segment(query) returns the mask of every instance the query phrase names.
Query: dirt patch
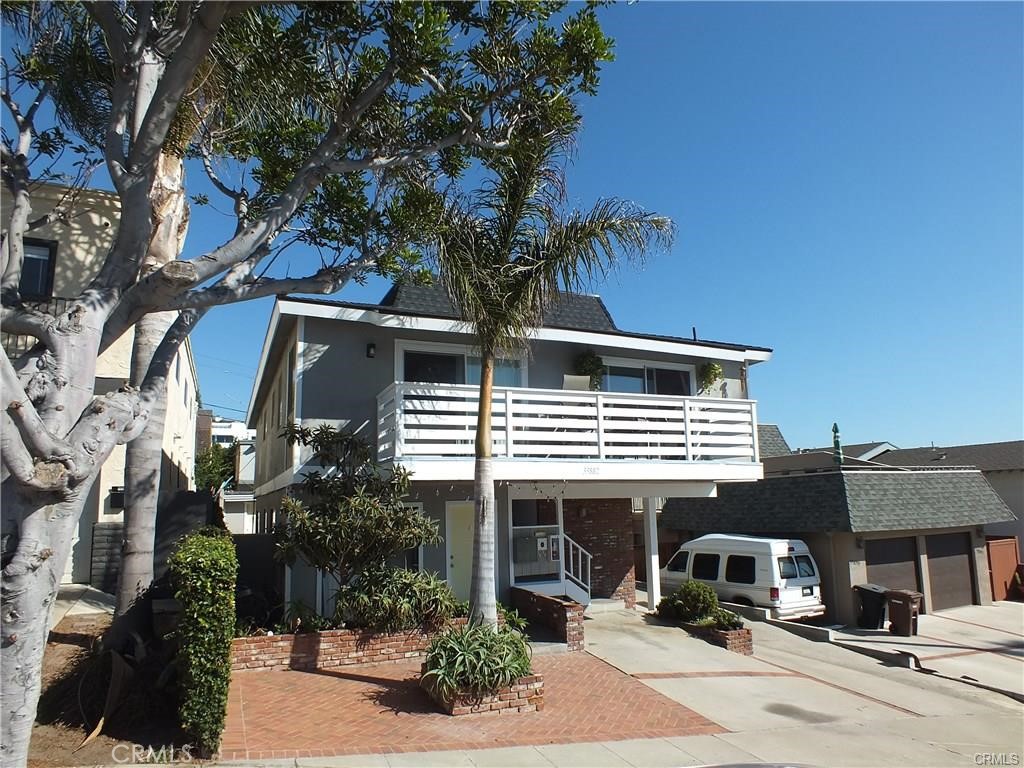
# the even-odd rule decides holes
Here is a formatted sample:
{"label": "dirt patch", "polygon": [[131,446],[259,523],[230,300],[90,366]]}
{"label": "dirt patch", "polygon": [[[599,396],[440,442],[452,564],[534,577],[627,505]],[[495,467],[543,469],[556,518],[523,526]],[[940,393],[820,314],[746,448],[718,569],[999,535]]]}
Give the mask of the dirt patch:
{"label": "dirt patch", "polygon": [[29,768],[48,768],[52,766],[95,765],[123,762],[131,755],[132,745],[139,744],[159,750],[161,746],[180,743],[174,708],[174,690],[165,686],[159,689],[154,684],[164,665],[161,654],[152,652],[140,664],[132,664],[133,672],[122,697],[122,702],[104,727],[103,733],[83,748],[79,748],[102,714],[111,676],[111,654],[96,655],[93,651],[97,638],[109,627],[110,617],[104,614],[90,614],[65,618],[51,631],[44,657],[42,681],[43,689],[30,745]]}

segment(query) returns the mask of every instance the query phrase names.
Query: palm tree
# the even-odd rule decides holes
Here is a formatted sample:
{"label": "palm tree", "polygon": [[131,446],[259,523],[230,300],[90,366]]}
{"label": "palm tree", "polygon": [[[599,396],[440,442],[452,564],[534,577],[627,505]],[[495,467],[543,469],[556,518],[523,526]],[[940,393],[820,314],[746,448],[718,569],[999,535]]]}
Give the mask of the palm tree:
{"label": "palm tree", "polygon": [[602,199],[588,212],[561,213],[565,197],[561,167],[567,136],[550,134],[527,141],[521,140],[491,163],[494,176],[464,204],[450,205],[436,245],[440,280],[465,321],[473,326],[481,361],[474,472],[475,525],[470,603],[471,618],[496,625],[496,589],[494,571],[495,531],[495,490],[493,478],[491,421],[494,365],[499,355],[515,347],[522,347],[531,328],[538,325],[549,302],[562,290],[578,292],[613,269],[621,257],[638,262],[651,248],[668,248],[675,232],[669,218],[648,213],[632,203],[616,199]]}

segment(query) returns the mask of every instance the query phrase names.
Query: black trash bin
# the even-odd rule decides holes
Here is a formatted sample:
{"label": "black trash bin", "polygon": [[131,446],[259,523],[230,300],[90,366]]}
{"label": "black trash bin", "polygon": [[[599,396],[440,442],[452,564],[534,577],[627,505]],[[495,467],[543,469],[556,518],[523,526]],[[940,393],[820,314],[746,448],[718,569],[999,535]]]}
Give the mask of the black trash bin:
{"label": "black trash bin", "polygon": [[884,628],[885,611],[888,591],[886,587],[875,584],[860,584],[853,587],[859,598],[859,606],[857,626],[863,629],[880,629]]}

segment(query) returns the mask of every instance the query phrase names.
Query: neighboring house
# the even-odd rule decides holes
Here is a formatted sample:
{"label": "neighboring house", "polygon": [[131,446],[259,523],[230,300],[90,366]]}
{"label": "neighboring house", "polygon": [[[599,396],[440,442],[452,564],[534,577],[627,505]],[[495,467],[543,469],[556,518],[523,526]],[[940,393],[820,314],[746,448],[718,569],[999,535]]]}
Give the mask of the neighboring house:
{"label": "neighboring house", "polygon": [[255,439],[256,430],[248,428],[243,421],[231,420],[213,415],[211,425],[211,443],[220,445],[227,448],[231,447],[236,442]]}
{"label": "neighboring house", "polygon": [[[22,275],[21,294],[26,303],[48,309],[65,307],[70,297],[77,296],[98,271],[115,234],[121,208],[116,194],[95,190],[81,190],[71,209],[67,209],[66,188],[42,183],[33,189],[33,218],[63,211],[55,220],[33,231],[26,241],[26,265]],[[88,583],[108,591],[114,588],[121,547],[125,446],[117,446],[102,468],[84,510],[64,578],[65,582]],[[187,340],[174,361],[168,383],[168,404],[163,443],[163,461],[161,483],[161,504],[180,490],[193,490],[194,448],[199,391],[196,370],[190,346]],[[118,388],[129,379],[133,332],[128,331],[101,355],[97,364],[95,392],[100,395]],[[33,345],[35,339],[1,334],[4,351],[13,359]],[[4,532],[15,529],[20,522],[1,514]],[[9,199],[4,191],[2,204],[8,207]]]}
{"label": "neighboring house", "polygon": [[[529,349],[496,364],[493,415],[494,474],[497,485],[496,576],[501,600],[513,584],[586,602],[593,598],[615,598],[631,606],[635,600],[633,498],[642,498],[647,573],[658,573],[656,510],[659,497],[713,496],[720,481],[751,481],[763,476],[758,458],[756,404],[747,398],[747,367],[770,358],[769,348],[619,331],[599,297],[562,294],[530,338]],[[446,578],[459,598],[468,597],[473,533],[472,478],[479,367],[470,328],[458,318],[442,289],[404,285],[391,290],[378,305],[280,297],[272,313],[247,414],[247,425],[256,428],[256,532],[268,532],[277,517],[282,497],[292,492],[308,470],[309,454],[281,439],[283,425],[328,423],[363,436],[376,449],[379,462],[408,467],[413,479],[409,500],[438,522],[445,542],[409,554],[407,560]],[[286,578],[287,598],[322,606],[325,586],[308,570],[294,568]],[[573,362],[588,350],[600,355],[605,365],[600,392],[589,391]],[[725,377],[714,385],[715,397],[695,397],[698,370],[709,361],[721,364]]]}
{"label": "neighboring house", "polygon": [[255,439],[243,439],[236,442],[233,476],[219,493],[225,524],[232,534],[249,534],[255,532],[254,486],[256,461]]}
{"label": "neighboring house", "polygon": [[905,465],[939,467],[954,465],[970,465],[978,468],[1015,516],[1017,520],[986,525],[985,533],[994,536],[1017,536],[1020,551],[1024,551],[1024,440],[992,443],[941,447],[930,447],[907,449],[891,449],[872,458],[876,462],[889,465]]}
{"label": "neighboring house", "polygon": [[778,426],[773,424],[758,424],[759,447],[761,459],[772,458],[779,456],[791,455],[792,451],[782,434]]}
{"label": "neighboring house", "polygon": [[662,517],[663,540],[684,541],[704,533],[732,533],[799,538],[807,542],[821,570],[823,593],[831,620],[850,624],[856,620],[857,602],[852,587],[861,583],[877,583],[887,587],[922,591],[925,612],[966,604],[992,602],[984,526],[1012,519],[1012,514],[978,469],[964,466],[933,467],[879,466],[876,459],[867,461],[847,456],[858,452],[843,446],[844,464],[838,466],[831,451],[806,452],[763,459],[766,477],[759,482],[723,485],[716,500],[669,499]]}

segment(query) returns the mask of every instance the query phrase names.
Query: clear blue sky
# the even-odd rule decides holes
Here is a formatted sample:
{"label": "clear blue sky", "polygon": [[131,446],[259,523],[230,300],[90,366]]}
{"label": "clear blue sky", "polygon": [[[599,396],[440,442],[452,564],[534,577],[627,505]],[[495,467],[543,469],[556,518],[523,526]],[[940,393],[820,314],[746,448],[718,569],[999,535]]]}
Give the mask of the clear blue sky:
{"label": "clear blue sky", "polygon": [[[898,3],[689,4],[641,2],[602,10],[606,28],[616,39],[617,60],[605,68],[599,95],[583,104],[585,124],[569,179],[570,194],[581,207],[606,194],[628,198],[675,219],[679,233],[673,251],[598,288],[621,329],[688,336],[694,324],[703,338],[773,347],[775,357],[751,370],[751,389],[762,421],[778,423],[793,447],[827,445],[833,420],[839,422],[846,443],[885,439],[903,447],[1021,439],[1024,336],[1022,92],[1024,22],[1021,3]],[[212,311],[193,334],[203,400],[224,416],[246,406],[272,302],[263,301]],[[188,246],[197,247],[230,224],[209,211],[196,211]],[[345,288],[338,298],[376,302],[388,287],[379,283]]]}

